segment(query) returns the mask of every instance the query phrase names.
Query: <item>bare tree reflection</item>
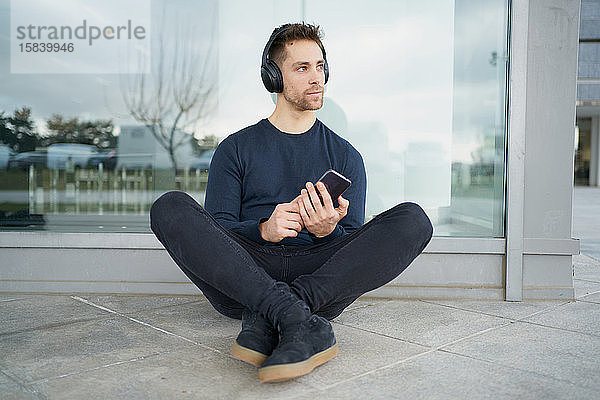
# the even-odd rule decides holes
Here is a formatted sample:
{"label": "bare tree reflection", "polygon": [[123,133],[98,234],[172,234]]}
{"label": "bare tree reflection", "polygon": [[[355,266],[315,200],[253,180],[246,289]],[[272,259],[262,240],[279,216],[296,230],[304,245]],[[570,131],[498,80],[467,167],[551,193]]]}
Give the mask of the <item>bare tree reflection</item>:
{"label": "bare tree reflection", "polygon": [[[176,32],[167,31],[163,12],[163,20],[153,36],[159,43],[153,48],[151,74],[133,74],[121,75],[121,91],[127,110],[134,119],[148,128],[161,146],[168,152],[173,167],[177,170],[176,150],[186,142],[191,140],[190,134],[206,121],[216,105],[216,69],[217,61],[215,51],[215,25],[211,27],[209,35],[200,35],[192,23],[169,20],[169,26],[176,26]],[[145,63],[147,58],[139,55],[139,63]]]}

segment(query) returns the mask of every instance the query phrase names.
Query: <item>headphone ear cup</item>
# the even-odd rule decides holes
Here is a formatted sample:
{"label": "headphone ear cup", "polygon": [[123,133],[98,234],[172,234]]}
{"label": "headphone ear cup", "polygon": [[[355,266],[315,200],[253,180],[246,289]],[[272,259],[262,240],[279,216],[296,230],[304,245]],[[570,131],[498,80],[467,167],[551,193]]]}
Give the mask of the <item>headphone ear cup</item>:
{"label": "headphone ear cup", "polygon": [[325,85],[328,81],[329,77],[329,69],[327,60],[325,60],[324,67],[324,83]]}
{"label": "headphone ear cup", "polygon": [[261,68],[261,77],[264,85],[267,90],[272,93],[281,93],[283,90],[283,80],[281,72],[276,63],[272,60],[268,60]]}
{"label": "headphone ear cup", "polygon": [[264,85],[267,90],[272,93],[273,91],[273,85],[272,78],[266,66],[264,65],[262,66],[261,67],[261,78]]}

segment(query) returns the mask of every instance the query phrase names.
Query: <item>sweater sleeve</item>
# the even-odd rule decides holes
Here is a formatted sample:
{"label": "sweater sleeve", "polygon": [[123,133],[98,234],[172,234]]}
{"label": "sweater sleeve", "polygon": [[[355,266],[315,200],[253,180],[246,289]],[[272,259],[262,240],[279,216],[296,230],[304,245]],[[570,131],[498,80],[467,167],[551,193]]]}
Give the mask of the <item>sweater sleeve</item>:
{"label": "sweater sleeve", "polygon": [[242,167],[238,157],[235,144],[230,136],[221,142],[217,148],[210,163],[209,173],[204,208],[220,225],[226,229],[244,236],[258,243],[265,244],[270,242],[263,239],[258,228],[259,223],[265,221],[268,217],[257,220],[249,220],[240,222],[241,201],[243,181]]}
{"label": "sweater sleeve", "polygon": [[[347,215],[340,220],[333,232],[326,236],[319,238],[310,233],[310,235],[314,243],[322,243],[353,232],[364,224],[365,218],[366,192],[367,182],[366,173],[362,156],[355,148],[348,143],[347,160],[343,170],[339,172],[346,177],[351,180],[352,184],[350,186],[342,196],[350,202]],[[334,207],[337,203],[337,199],[334,199]]]}

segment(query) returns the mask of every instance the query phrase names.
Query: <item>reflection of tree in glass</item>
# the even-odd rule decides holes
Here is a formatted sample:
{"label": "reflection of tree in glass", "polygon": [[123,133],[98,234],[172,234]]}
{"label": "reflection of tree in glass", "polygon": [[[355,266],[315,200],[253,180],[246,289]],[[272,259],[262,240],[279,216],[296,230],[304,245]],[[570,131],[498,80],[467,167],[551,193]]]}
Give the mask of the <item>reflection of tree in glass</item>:
{"label": "reflection of tree in glass", "polygon": [[13,152],[18,153],[33,151],[38,147],[45,147],[57,143],[76,143],[94,145],[100,149],[115,148],[117,143],[117,137],[113,135],[113,124],[111,120],[100,120],[90,121],[73,118],[68,119],[59,114],[53,114],[51,118],[46,121],[47,134],[41,135],[37,130],[32,119],[31,108],[23,107],[14,111],[13,116],[6,116],[4,111],[0,112],[0,143],[9,147]]}
{"label": "reflection of tree in glass", "polygon": [[12,151],[17,153],[35,150],[39,140],[31,115],[31,109],[28,107],[23,107],[20,109],[16,109],[12,116],[6,116],[4,111],[0,112],[0,143],[8,146]]}
{"label": "reflection of tree in glass", "polygon": [[496,66],[497,64],[497,60],[498,56],[497,55],[497,51],[493,51],[492,53],[491,51],[491,55],[489,60],[489,64],[493,66]]}
{"label": "reflection of tree in glass", "polygon": [[87,121],[76,118],[66,118],[59,114],[53,114],[51,118],[46,121],[48,131],[48,135],[41,138],[40,141],[43,146],[47,146],[57,143],[76,143],[94,145],[100,149],[115,148],[117,144],[117,137],[113,135],[113,125],[112,120],[103,120]]}
{"label": "reflection of tree in glass", "polygon": [[[164,19],[160,27],[155,30],[159,48],[153,50],[151,74],[122,74],[122,95],[128,111],[134,119],[148,128],[161,146],[168,152],[173,167],[177,170],[176,150],[190,139],[190,133],[196,129],[200,123],[204,122],[216,104],[214,92],[216,88],[216,65],[214,27],[208,35],[199,40],[191,22],[185,23],[170,20],[168,26],[178,27],[177,33],[171,34],[163,29],[165,26]],[[140,63],[146,62],[144,56],[139,56]]]}
{"label": "reflection of tree in glass", "polygon": [[[4,152],[4,157],[1,163],[0,174],[0,191],[14,191],[27,182],[23,180],[23,171],[19,169],[15,171],[3,170],[10,165],[9,159],[16,153],[25,153],[34,151],[39,142],[39,138],[33,121],[31,117],[31,109],[27,106],[20,109],[16,109],[12,115],[5,115],[5,111],[0,111],[0,144],[8,147],[10,152]],[[5,227],[12,227],[43,226],[46,222],[42,214],[33,214],[26,208],[27,204],[26,192],[22,199],[15,202],[5,201],[0,202],[0,228]]]}

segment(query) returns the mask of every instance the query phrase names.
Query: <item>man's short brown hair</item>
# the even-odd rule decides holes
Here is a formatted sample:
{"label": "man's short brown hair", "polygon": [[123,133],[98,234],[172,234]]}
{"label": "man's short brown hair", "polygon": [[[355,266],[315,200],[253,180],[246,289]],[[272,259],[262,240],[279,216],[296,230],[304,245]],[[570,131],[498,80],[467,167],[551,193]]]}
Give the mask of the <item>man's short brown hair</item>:
{"label": "man's short brown hair", "polygon": [[317,43],[324,54],[324,48],[321,41],[322,35],[319,25],[306,24],[302,23],[285,24],[276,28],[273,32],[274,33],[279,30],[288,27],[285,31],[279,34],[275,40],[271,45],[268,57],[276,63],[281,68],[284,61],[287,56],[285,49],[285,43],[296,40],[311,40]]}

